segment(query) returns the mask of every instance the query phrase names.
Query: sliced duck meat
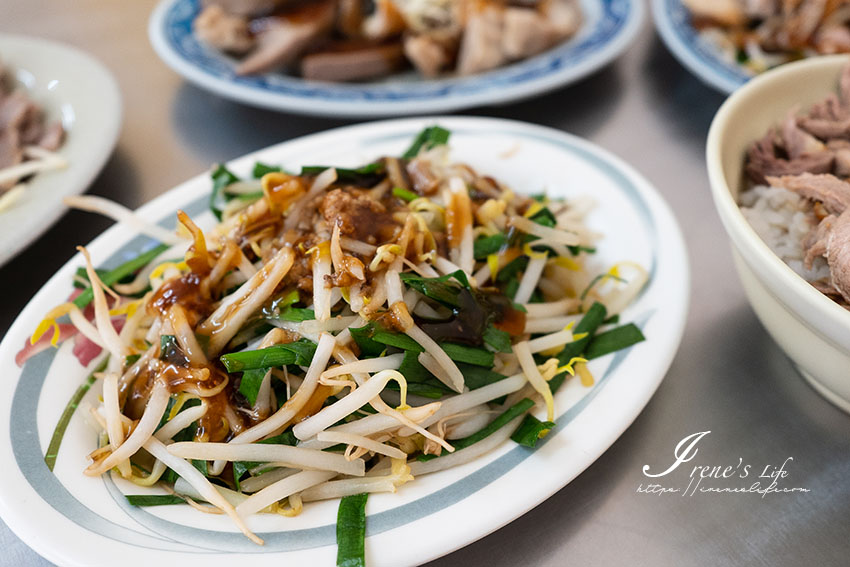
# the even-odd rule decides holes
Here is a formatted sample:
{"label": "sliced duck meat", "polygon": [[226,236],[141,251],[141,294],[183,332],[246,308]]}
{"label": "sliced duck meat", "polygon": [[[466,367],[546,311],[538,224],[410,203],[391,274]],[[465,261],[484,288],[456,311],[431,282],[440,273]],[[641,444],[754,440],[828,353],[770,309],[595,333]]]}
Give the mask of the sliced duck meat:
{"label": "sliced duck meat", "polygon": [[57,122],[45,127],[41,136],[37,142],[38,146],[49,151],[56,151],[64,143],[65,131],[61,123]]}
{"label": "sliced duck meat", "polygon": [[400,43],[392,43],[383,45],[354,47],[337,44],[328,49],[311,53],[303,58],[301,64],[301,74],[305,79],[324,81],[354,81],[370,79],[391,74],[402,68],[405,62],[403,48]]}
{"label": "sliced duck meat", "polygon": [[713,22],[727,26],[737,26],[745,23],[746,17],[741,3],[737,0],[683,0],[683,4],[688,8],[695,19]]}
{"label": "sliced duck meat", "polygon": [[845,116],[850,108],[850,65],[844,65],[839,80],[839,86],[840,100],[842,104],[842,107],[845,111]]}
{"label": "sliced duck meat", "polygon": [[429,195],[435,193],[438,187],[438,180],[433,172],[429,163],[419,158],[414,158],[408,162],[406,169],[407,173],[411,180],[415,192],[421,195]]}
{"label": "sliced duck meat", "polygon": [[749,148],[747,156],[746,171],[751,180],[758,184],[763,184],[767,182],[768,177],[792,175],[798,175],[806,172],[827,173],[832,171],[834,163],[834,153],[827,150],[802,155],[796,159],[788,160],[777,156],[776,146],[773,141],[775,135],[771,134],[756,142]]}
{"label": "sliced duck meat", "polygon": [[504,30],[502,38],[502,49],[505,55],[512,59],[521,59],[542,52],[558,41],[558,37],[549,25],[543,15],[535,9],[527,8],[506,8],[504,15]]}
{"label": "sliced duck meat", "polygon": [[850,303],[850,208],[838,217],[831,230],[826,245],[826,256],[830,271],[831,283],[846,301]]}
{"label": "sliced duck meat", "polygon": [[575,33],[579,28],[582,22],[582,14],[577,2],[573,0],[549,0],[540,4],[543,17],[556,36],[553,43],[565,39]]}
{"label": "sliced duck meat", "polygon": [[836,121],[843,120],[850,117],[850,111],[842,103],[834,93],[830,93],[825,100],[812,106],[809,112],[809,118],[814,119],[819,119]]}
{"label": "sliced duck meat", "polygon": [[818,52],[822,54],[834,54],[850,52],[850,29],[843,25],[835,25],[820,29],[814,39],[815,46]]}
{"label": "sliced duck meat", "polygon": [[796,112],[792,111],[788,116],[783,124],[782,134],[786,151],[790,159],[796,159],[805,154],[813,153],[823,151],[826,146],[819,140],[810,134],[804,131],[797,125]]}
{"label": "sliced duck meat", "polygon": [[257,46],[237,67],[236,72],[241,75],[261,73],[292,65],[307,49],[328,35],[335,22],[335,2],[331,0],[320,0],[300,5],[281,14],[256,20],[250,25],[257,37]]}
{"label": "sliced duck meat", "polygon": [[363,35],[368,38],[373,40],[380,41],[400,36],[406,27],[405,21],[401,13],[396,6],[394,0],[375,0],[374,5],[374,12],[365,19],[362,27]]}
{"label": "sliced duck meat", "polygon": [[39,139],[43,136],[45,127],[43,113],[38,109],[34,109],[28,113],[23,122],[18,125],[18,130],[20,134],[20,140],[23,145],[30,145],[37,144]]}
{"label": "sliced duck meat", "polygon": [[457,39],[451,34],[436,32],[430,32],[417,35],[410,35],[404,38],[403,46],[405,55],[421,74],[427,77],[435,77],[449,67],[454,60],[457,49]]}
{"label": "sliced duck meat", "polygon": [[203,6],[208,7],[213,5],[221,7],[225,12],[238,16],[254,17],[267,15],[277,10],[300,0],[203,0]]}
{"label": "sliced duck meat", "polygon": [[743,10],[748,17],[759,19],[766,19],[776,13],[778,0],[743,0]]}
{"label": "sliced duck meat", "polygon": [[474,11],[468,15],[458,55],[457,73],[461,75],[468,75],[493,69],[502,65],[509,60],[502,50],[502,39],[504,28],[504,7],[494,4],[484,4],[476,7]]}
{"label": "sliced duck meat", "polygon": [[811,134],[823,140],[834,138],[850,138],[850,117],[837,120],[833,119],[809,118],[802,118],[799,123],[800,127]]}
{"label": "sliced duck meat", "polygon": [[335,28],[344,36],[351,39],[356,39],[362,37],[362,28],[365,15],[363,0],[338,0],[338,3]]}
{"label": "sliced duck meat", "polygon": [[805,253],[804,260],[804,265],[807,269],[811,270],[815,258],[822,256],[826,253],[826,247],[828,238],[834,224],[838,217],[834,215],[828,215],[808,234],[802,243],[803,249]]}
{"label": "sliced duck meat", "polygon": [[247,19],[241,16],[229,14],[218,4],[212,4],[203,9],[193,23],[194,32],[201,41],[217,49],[227,52],[237,54],[245,53],[254,47],[255,41],[253,36],[250,32]]}
{"label": "sliced duck meat", "polygon": [[846,178],[850,177],[850,148],[840,148],[833,150],[834,158],[834,172],[837,176]]}
{"label": "sliced duck meat", "polygon": [[834,286],[829,279],[825,278],[824,278],[810,282],[815,289],[827,296],[845,309],[850,309],[850,304],[843,298],[841,294]]}
{"label": "sliced duck meat", "polygon": [[18,133],[14,130],[4,130],[0,132],[0,169],[8,167],[20,163],[23,159],[23,154]]}
{"label": "sliced duck meat", "polygon": [[820,201],[828,213],[835,215],[841,215],[850,205],[850,183],[841,180],[830,174],[820,174],[804,173],[799,175],[787,175],[780,177],[768,176],[767,180],[771,186],[785,188],[813,201]]}
{"label": "sliced duck meat", "polygon": [[790,49],[801,48],[807,47],[810,39],[820,24],[823,17],[827,2],[827,0],[807,0],[804,2],[799,2],[793,14],[785,22],[783,38],[787,38],[786,47]]}
{"label": "sliced duck meat", "polygon": [[0,100],[0,130],[13,129],[18,130],[29,118],[37,110],[34,104],[23,91],[18,90]]}
{"label": "sliced duck meat", "polygon": [[0,60],[0,99],[12,92],[13,88],[12,81],[8,72],[5,64],[1,58]]}

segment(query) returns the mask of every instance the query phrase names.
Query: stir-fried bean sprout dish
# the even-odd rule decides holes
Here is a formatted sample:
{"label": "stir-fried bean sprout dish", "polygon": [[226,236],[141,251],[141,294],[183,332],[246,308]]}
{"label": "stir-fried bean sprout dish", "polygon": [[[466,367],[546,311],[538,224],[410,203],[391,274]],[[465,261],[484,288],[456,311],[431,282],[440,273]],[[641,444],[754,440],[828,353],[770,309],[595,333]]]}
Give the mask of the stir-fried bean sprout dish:
{"label": "stir-fried bean sprout dish", "polygon": [[202,511],[226,514],[249,539],[263,544],[248,526],[252,514],[298,515],[308,502],[341,498],[338,534],[340,561],[362,561],[366,494],[393,491],[419,477],[470,462],[509,440],[531,448],[556,425],[555,391],[568,379],[593,386],[588,361],[645,340],[636,325],[619,323],[619,315],[636,297],[649,277],[643,267],[628,261],[602,266],[593,257],[600,238],[583,220],[594,204],[586,196],[567,201],[520,195],[501,183],[449,158],[448,131],[434,125],[423,131],[401,157],[385,157],[356,169],[307,165],[295,173],[257,162],[251,179],[241,179],[221,165],[213,170],[210,206],[220,223],[205,231],[181,210],[177,233],[147,224],[122,207],[86,196],[72,204],[114,216],[163,242],[113,270],[96,270],[86,249],[80,248],[87,264],[77,274],[79,293],[47,314],[21,357],[74,336],[78,356],[98,367],[72,401],[53,438],[46,460],[52,466],[72,409],[91,384],[103,388],[95,407],[82,407],[97,425],[100,443],[84,473],[94,477],[109,472],[139,485],[139,493],[126,497],[134,506],[185,503]]}

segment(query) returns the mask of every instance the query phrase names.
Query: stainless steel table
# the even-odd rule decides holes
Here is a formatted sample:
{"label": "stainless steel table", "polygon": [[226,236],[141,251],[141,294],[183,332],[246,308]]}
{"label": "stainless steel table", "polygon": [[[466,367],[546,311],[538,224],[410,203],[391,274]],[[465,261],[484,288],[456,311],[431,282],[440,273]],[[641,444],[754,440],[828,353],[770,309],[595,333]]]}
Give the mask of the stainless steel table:
{"label": "stainless steel table", "polygon": [[[500,565],[847,565],[850,560],[850,419],[809,388],[754,317],[735,274],[725,235],[711,203],[704,163],[704,142],[711,119],[723,98],[697,81],[667,53],[648,21],[632,48],[614,64],[580,83],[531,101],[503,107],[475,109],[472,114],[506,117],[552,126],[582,136],[618,154],[642,172],[668,200],[682,225],[690,253],[692,278],[691,309],[681,348],[657,394],[625,434],[590,468],[549,500],[494,534],[430,564],[435,566]],[[189,85],[158,60],[146,38],[146,23],[154,2],[40,1],[0,0],[0,30],[50,38],[78,46],[100,59],[117,77],[125,102],[124,126],[117,150],[89,192],[135,207],[220,160],[226,160],[279,141],[340,125],[342,121],[275,114],[229,102]],[[45,235],[0,270],[4,301],[0,310],[0,331],[5,331],[34,292],[73,254],[72,244],[88,242],[111,223],[92,215],[70,211]],[[754,478],[784,463],[787,476],[780,479],[780,487],[808,489],[804,492],[760,494],[747,493],[643,494],[649,484],[685,489],[695,465],[750,466],[748,478],[768,486],[771,480]],[[0,565],[48,565],[0,524]],[[641,471],[646,464],[654,474],[674,463],[674,448],[685,436],[711,430],[698,444],[699,455],[666,476],[650,480]],[[729,482],[707,479],[702,486],[733,486]]]}

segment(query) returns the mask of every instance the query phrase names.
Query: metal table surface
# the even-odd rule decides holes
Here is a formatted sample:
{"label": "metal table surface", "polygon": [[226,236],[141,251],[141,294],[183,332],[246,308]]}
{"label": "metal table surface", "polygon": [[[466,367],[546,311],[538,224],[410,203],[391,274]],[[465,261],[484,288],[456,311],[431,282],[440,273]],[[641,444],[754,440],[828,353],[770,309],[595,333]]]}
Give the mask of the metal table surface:
{"label": "metal table surface", "polygon": [[[684,231],[691,260],[692,287],[690,313],[681,347],[661,387],[634,423],[604,455],[564,489],[522,517],[480,541],[431,563],[435,567],[470,565],[801,565],[847,565],[850,551],[850,419],[807,386],[757,320],[734,273],[728,242],[712,206],[704,163],[704,144],[710,121],[724,97],[698,82],[668,54],[648,20],[634,44],[617,62],[577,84],[521,104],[472,110],[470,114],[506,117],[547,125],[587,138],[622,157],[644,174],[669,201]],[[186,83],[156,57],[146,37],[147,18],[155,3],[150,0],[129,2],[0,0],[0,30],[59,40],[84,49],[102,61],[117,77],[125,103],[123,130],[115,153],[89,191],[135,207],[218,162],[283,140],[341,125],[343,121],[278,114],[229,102]],[[0,329],[4,333],[28,300],[74,252],[72,244],[89,242],[111,222],[82,212],[69,212],[38,240],[0,270],[3,293]],[[757,477],[785,464],[777,487],[807,489],[788,493],[683,493],[697,465],[748,468],[748,482],[707,478],[702,487],[750,486],[757,479],[766,488],[772,479]],[[0,523],[0,565],[48,565]],[[666,475],[652,480],[641,471],[661,472],[674,462],[674,449],[685,436],[710,430],[698,443],[699,455]],[[652,484],[681,490],[677,493],[638,492]]]}

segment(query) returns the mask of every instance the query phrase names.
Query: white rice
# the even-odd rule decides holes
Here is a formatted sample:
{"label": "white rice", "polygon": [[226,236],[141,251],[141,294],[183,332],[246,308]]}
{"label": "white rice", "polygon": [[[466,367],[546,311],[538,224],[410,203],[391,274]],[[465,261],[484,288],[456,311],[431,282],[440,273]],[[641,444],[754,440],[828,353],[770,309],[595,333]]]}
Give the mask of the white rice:
{"label": "white rice", "polygon": [[802,244],[809,232],[818,225],[818,221],[808,200],[787,189],[760,185],[742,193],[739,198],[742,213],[757,233],[782,260],[805,279],[810,282],[823,278],[829,278],[829,267],[823,257],[818,257],[814,260],[811,271],[805,268],[803,261],[805,255]]}

